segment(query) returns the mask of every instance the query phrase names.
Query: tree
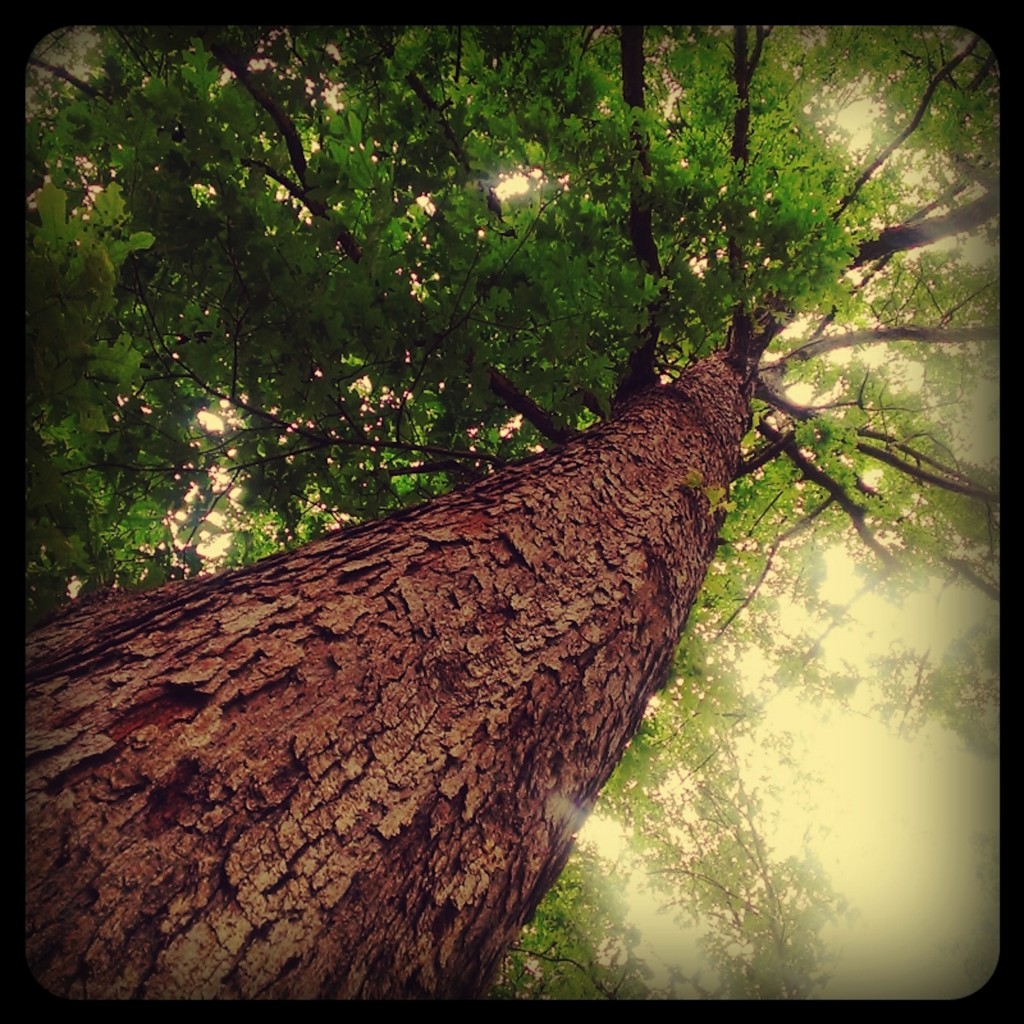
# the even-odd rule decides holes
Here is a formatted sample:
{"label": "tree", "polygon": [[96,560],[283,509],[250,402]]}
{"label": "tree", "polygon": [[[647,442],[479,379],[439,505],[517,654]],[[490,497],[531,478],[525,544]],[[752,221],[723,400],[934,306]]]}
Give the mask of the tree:
{"label": "tree", "polygon": [[[856,538],[875,562],[868,585],[902,587],[915,568],[954,575],[995,596],[998,520],[995,470],[971,463],[947,406],[969,396],[995,363],[994,266],[935,243],[995,229],[998,69],[985,42],[960,30],[629,29],[121,29],[48,37],[33,54],[28,124],[27,605],[35,629],[28,641],[28,958],[50,990],[70,995],[474,995],[486,990],[503,954],[564,865],[575,832],[669,676],[679,635],[703,587],[702,621],[725,629],[751,606],[759,581],[801,535]],[[882,105],[870,142],[853,141],[837,116],[853,101]],[[750,797],[734,787],[723,843],[742,844],[755,820]],[[785,907],[763,932],[784,956]],[[892,352],[886,373],[869,359],[882,343]],[[929,380],[928,402],[914,400],[915,372]],[[806,992],[798,980],[762,993]],[[969,706],[968,682],[947,699]]]}

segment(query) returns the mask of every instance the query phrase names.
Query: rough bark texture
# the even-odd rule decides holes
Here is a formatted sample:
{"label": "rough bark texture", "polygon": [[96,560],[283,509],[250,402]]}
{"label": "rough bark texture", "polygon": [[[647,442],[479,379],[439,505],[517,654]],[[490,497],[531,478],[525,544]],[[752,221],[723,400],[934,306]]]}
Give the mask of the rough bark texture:
{"label": "rough bark texture", "polygon": [[726,360],[716,355],[695,366],[676,383],[640,394],[611,422],[543,456],[424,506],[239,570],[66,614],[30,637],[27,724],[27,954],[34,975],[52,992],[80,997],[472,996],[484,991],[504,951],[562,868],[575,833],[670,668],[673,649],[714,552],[718,524],[702,488],[729,485],[748,418],[745,390]]}

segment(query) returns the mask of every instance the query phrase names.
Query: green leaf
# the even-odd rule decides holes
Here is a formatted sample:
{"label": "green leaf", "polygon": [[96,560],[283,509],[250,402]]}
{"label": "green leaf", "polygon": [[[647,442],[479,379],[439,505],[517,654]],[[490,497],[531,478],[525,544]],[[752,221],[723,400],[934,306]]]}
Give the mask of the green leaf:
{"label": "green leaf", "polygon": [[67,195],[48,181],[36,195],[36,204],[41,220],[44,237],[48,237],[54,243],[60,241],[67,235],[66,212]]}

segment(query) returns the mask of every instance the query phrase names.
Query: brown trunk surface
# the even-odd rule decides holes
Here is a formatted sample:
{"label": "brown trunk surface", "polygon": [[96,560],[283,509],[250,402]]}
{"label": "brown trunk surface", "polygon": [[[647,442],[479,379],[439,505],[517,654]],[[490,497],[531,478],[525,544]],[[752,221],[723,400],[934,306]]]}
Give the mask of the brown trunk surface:
{"label": "brown trunk surface", "polygon": [[502,955],[563,866],[576,832],[639,723],[650,696],[666,680],[677,639],[713,555],[718,524],[702,487],[729,485],[749,413],[738,376],[720,355],[697,364],[677,383],[638,395],[617,419],[549,453],[424,506],[235,571],[71,611],[30,637],[27,714],[27,955],[32,972],[51,992],[78,997],[472,996],[484,992]]}

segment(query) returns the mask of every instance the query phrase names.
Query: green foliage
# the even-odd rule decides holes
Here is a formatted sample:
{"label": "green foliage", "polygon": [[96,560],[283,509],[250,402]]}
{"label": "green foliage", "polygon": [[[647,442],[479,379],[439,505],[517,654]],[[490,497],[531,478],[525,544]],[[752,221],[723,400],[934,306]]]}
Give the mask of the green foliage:
{"label": "green foliage", "polygon": [[98,585],[114,583],[103,537],[110,531],[137,545],[143,539],[123,520],[116,479],[102,479],[94,464],[121,448],[115,425],[119,416],[109,408],[106,387],[127,394],[140,380],[141,356],[127,335],[99,338],[97,328],[115,306],[117,273],[131,253],[149,248],[155,239],[148,232],[131,232],[120,185],[115,182],[92,195],[88,214],[66,216],[67,195],[49,182],[35,195],[39,224],[27,224],[26,291],[26,359],[27,543],[30,556],[27,581],[29,617],[61,602],[68,577],[92,575]]}
{"label": "green foliage", "polygon": [[[997,413],[997,265],[992,217],[946,230],[942,243],[860,261],[861,246],[894,228],[933,223],[998,189],[998,69],[986,44],[955,28],[777,28],[763,38],[751,28],[747,159],[733,156],[738,104],[732,29],[648,29],[645,40],[646,110],[625,106],[618,32],[580,27],[282,28],[68,29],[42,40],[27,71],[26,166],[26,587],[30,625],[91,589],[145,587],[247,561],[438,495],[552,443],[542,418],[517,415],[491,384],[497,372],[566,431],[608,416],[631,355],[653,319],[659,331],[654,370],[669,376],[725,344],[737,311],[780,328],[764,360],[742,471],[727,493],[691,476],[722,523],[720,556],[710,572],[675,674],[602,797],[602,810],[624,823],[637,852],[665,883],[665,899],[712,923],[703,943],[705,981],[685,972],[667,987],[645,978],[632,936],[612,926],[614,895],[593,884],[593,859],[573,863],[505,968],[500,995],[813,995],[823,979],[822,924],[842,903],[813,860],[774,856],[763,841],[763,808],[734,755],[769,689],[800,688],[810,700],[851,707],[865,696],[860,669],[825,667],[811,656],[851,610],[829,594],[827,552],[848,551],[862,590],[902,599],[926,578],[995,592],[999,559],[998,468],[992,423]],[[906,734],[937,717],[986,753],[994,749],[996,642],[988,625],[957,638],[944,660],[896,644],[879,663],[868,711]],[[631,202],[650,209],[662,275],[644,273],[628,230]],[[750,644],[762,651],[766,690],[756,699],[728,663]],[[488,212],[486,191],[518,182],[526,188],[503,193],[501,221]],[[646,140],[649,176],[635,160],[636,132]]]}
{"label": "green foliage", "polygon": [[507,957],[501,975],[491,993],[491,998],[566,999],[633,999],[650,997],[650,970],[636,952],[640,935],[637,928],[622,924],[626,905],[610,882],[601,882],[611,868],[590,848],[580,847]]}

